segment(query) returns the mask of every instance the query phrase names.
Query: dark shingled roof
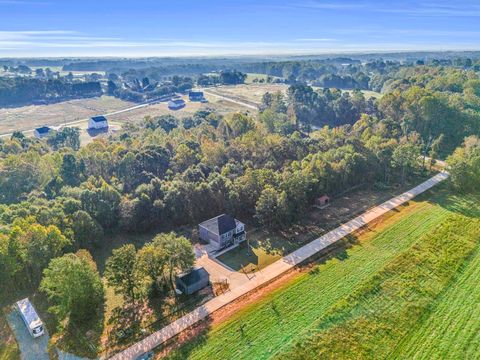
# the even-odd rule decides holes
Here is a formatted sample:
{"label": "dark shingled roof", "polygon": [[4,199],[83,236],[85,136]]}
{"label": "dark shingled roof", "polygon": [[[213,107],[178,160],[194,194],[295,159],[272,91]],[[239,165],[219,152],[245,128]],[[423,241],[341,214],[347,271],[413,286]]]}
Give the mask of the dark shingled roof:
{"label": "dark shingled roof", "polygon": [[236,222],[234,218],[226,214],[221,215],[216,217],[208,220],[200,224],[202,227],[206,228],[212,232],[219,235],[223,234],[236,228]]}
{"label": "dark shingled roof", "polygon": [[95,116],[91,118],[94,122],[100,122],[107,121],[106,117],[102,115],[98,116]]}
{"label": "dark shingled roof", "polygon": [[194,269],[192,271],[186,274],[178,276],[178,280],[179,279],[187,286],[193,285],[194,284],[201,280],[209,277],[209,275],[207,271],[202,267]]}
{"label": "dark shingled roof", "polygon": [[43,126],[43,127],[36,128],[36,131],[41,134],[48,133],[51,129],[51,128],[47,126]]}

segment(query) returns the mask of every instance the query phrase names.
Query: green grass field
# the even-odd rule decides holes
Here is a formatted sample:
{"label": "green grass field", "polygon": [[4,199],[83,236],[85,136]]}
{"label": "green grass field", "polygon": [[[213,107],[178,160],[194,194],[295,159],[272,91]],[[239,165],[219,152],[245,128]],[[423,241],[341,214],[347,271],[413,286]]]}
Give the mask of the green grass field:
{"label": "green grass field", "polygon": [[410,332],[403,342],[398,346],[393,354],[392,358],[403,359],[447,359],[475,359],[480,357],[480,250],[479,248],[468,263],[462,270],[458,277],[444,294],[436,303],[432,311],[419,325],[415,330]]}
{"label": "green grass field", "polygon": [[[309,336],[302,338],[293,349],[279,357],[283,359],[296,359],[300,360],[324,358],[331,359],[337,358],[346,359],[390,359],[398,343],[414,329],[419,319],[426,315],[435,301],[450,284],[467,259],[478,246],[478,239],[480,235],[480,219],[472,219],[463,215],[454,215],[448,217],[441,225],[426,233],[407,251],[399,255],[383,269],[351,294],[338,302],[321,317]],[[424,343],[415,338],[415,342],[423,347]],[[428,358],[445,358],[436,356]],[[437,342],[435,335],[432,340]]]}
{"label": "green grass field", "polygon": [[320,321],[334,306],[338,306],[351,296],[364,287],[387,266],[414,249],[413,245],[426,234],[431,233],[449,219],[457,217],[459,213],[479,209],[478,200],[448,196],[447,190],[436,190],[403,207],[400,212],[391,212],[387,219],[357,237],[358,244],[345,251],[336,258],[329,260],[310,271],[299,276],[285,286],[270,294],[262,300],[239,311],[228,321],[214,327],[170,355],[171,359],[266,359],[292,349],[295,343],[309,335],[321,325]]}

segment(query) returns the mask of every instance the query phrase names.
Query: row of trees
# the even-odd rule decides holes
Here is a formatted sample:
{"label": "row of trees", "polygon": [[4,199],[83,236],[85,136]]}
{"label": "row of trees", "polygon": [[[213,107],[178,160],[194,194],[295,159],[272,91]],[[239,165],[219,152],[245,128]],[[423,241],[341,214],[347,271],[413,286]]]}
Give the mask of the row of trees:
{"label": "row of trees", "polygon": [[0,106],[20,106],[35,103],[64,101],[69,99],[91,97],[99,96],[103,93],[99,82],[72,82],[68,81],[63,78],[59,79],[47,80],[25,77],[20,77],[10,78],[0,77]]}

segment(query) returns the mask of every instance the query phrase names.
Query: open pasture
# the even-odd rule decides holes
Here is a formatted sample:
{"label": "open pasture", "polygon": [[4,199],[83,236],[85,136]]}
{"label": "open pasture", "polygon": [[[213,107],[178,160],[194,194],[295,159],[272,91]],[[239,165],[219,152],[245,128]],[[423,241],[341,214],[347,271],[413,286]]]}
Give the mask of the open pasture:
{"label": "open pasture", "polygon": [[32,105],[15,108],[0,108],[0,134],[16,131],[22,131],[29,130],[42,125],[46,125],[57,126],[65,123],[88,118],[95,115],[108,113],[124,109],[135,105],[134,103],[128,102],[109,96],[103,96],[99,98],[93,98],[72,100],[48,105]]}

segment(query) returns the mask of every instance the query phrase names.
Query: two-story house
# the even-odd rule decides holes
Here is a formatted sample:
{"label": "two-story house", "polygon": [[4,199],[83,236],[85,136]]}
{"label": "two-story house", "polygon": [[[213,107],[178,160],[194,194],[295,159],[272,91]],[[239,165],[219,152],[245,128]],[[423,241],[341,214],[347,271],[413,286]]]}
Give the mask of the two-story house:
{"label": "two-story house", "polygon": [[226,214],[223,214],[203,222],[199,226],[199,238],[209,243],[217,250],[223,249],[230,246],[237,245],[241,242],[246,240],[245,225],[238,220]]}

